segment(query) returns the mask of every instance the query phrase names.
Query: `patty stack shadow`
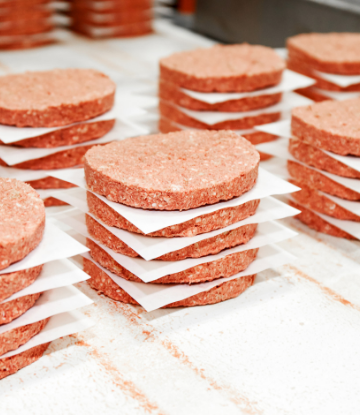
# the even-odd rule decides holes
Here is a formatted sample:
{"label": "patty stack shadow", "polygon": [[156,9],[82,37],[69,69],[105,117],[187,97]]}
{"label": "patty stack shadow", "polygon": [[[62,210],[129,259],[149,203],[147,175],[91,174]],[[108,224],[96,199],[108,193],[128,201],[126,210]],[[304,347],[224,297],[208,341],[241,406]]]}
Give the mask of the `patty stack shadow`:
{"label": "patty stack shadow", "polygon": [[57,176],[77,184],[80,188],[61,192],[58,197],[79,209],[56,217],[86,237],[90,255],[84,255],[84,269],[91,277],[89,285],[113,299],[132,304],[141,304],[148,312],[157,308],[213,304],[238,296],[253,284],[257,272],[293,260],[292,256],[274,244],[296,234],[272,220],[295,215],[298,211],[270,197],[271,194],[293,192],[296,187],[261,170],[258,176],[259,154],[249,142],[232,131],[184,131],[134,138],[89,150],[85,157],[85,177],[78,171]]}

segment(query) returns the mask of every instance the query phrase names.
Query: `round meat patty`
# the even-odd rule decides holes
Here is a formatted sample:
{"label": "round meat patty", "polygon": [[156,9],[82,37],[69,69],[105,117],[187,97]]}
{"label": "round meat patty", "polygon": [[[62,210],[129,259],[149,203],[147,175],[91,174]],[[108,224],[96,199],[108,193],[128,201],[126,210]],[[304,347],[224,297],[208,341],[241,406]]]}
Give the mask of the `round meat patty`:
{"label": "round meat patty", "polygon": [[351,235],[331,224],[322,218],[311,210],[293,201],[289,201],[289,205],[297,209],[303,211],[295,217],[305,224],[310,228],[316,231],[324,233],[336,237],[354,240],[355,238]]}
{"label": "round meat patty", "polygon": [[292,194],[292,198],[296,201],[305,206],[307,206],[311,209],[323,214],[337,219],[344,220],[349,220],[357,222],[360,222],[360,216],[355,214],[341,206],[328,197],[323,193],[309,186],[304,182],[293,179],[288,179],[291,183],[301,188],[301,190],[296,192]]}
{"label": "round meat patty", "polygon": [[71,183],[62,180],[54,177],[46,177],[41,179],[29,181],[27,182],[32,188],[37,189],[66,189],[76,187],[76,186]]}
{"label": "round meat patty", "polygon": [[49,318],[30,324],[10,330],[0,335],[0,356],[17,349],[21,346],[29,341],[33,337],[43,330],[48,322],[50,318]]}
{"label": "round meat patty", "polygon": [[184,131],[172,133],[137,137],[90,149],[85,156],[85,178],[90,190],[106,197],[112,201],[139,208],[162,210],[185,210],[234,198],[250,190],[255,184],[258,176],[259,154],[247,140],[230,131]]}
{"label": "round meat patty", "polygon": [[[250,216],[254,215],[260,203],[260,199],[255,199],[239,206],[221,209],[214,212],[199,216],[185,222],[167,227],[157,231],[145,234],[150,237],[189,237],[219,229],[224,228],[232,224],[245,219]],[[118,228],[145,235],[142,231],[136,227],[95,195],[91,192],[87,192],[87,201],[89,212],[109,226],[113,226]]]}
{"label": "round meat patty", "polygon": [[357,192],[331,179],[320,172],[309,168],[299,163],[288,160],[287,165],[288,171],[291,177],[301,181],[311,187],[321,191],[343,199],[356,201],[360,199],[360,193]]}
{"label": "round meat patty", "polygon": [[35,303],[40,297],[41,293],[37,293],[18,298],[14,300],[3,303],[0,304],[0,325],[7,324],[24,314],[28,310],[33,307]]}
{"label": "round meat patty", "polygon": [[[207,291],[165,306],[161,308],[185,307],[215,304],[238,296],[253,284],[255,279],[256,275],[250,275],[222,283]],[[138,305],[139,304],[122,289],[103,271],[91,261],[84,258],[84,270],[91,278],[87,281],[91,287],[102,293],[112,299],[126,303]]]}
{"label": "round meat patty", "polygon": [[303,107],[299,107],[292,110],[291,128],[292,134],[297,138],[317,147],[342,155],[360,155],[360,98],[342,101],[326,101]]}
{"label": "round meat patty", "polygon": [[205,49],[199,49],[176,53],[160,60],[160,76],[163,80],[194,91],[211,92],[242,92],[251,91],[276,85],[280,82],[285,65],[284,60],[272,49],[264,46],[242,44],[238,45],[218,45]]}
{"label": "round meat patty", "polygon": [[356,178],[360,179],[360,172],[344,164],[339,161],[328,155],[320,149],[306,143],[302,141],[294,139],[290,139],[289,144],[289,151],[293,157],[302,162],[317,169],[326,171],[333,174],[345,177],[352,178]]}
{"label": "round meat patty", "polygon": [[[205,282],[215,280],[221,278],[229,277],[245,270],[256,258],[259,248],[230,254],[214,261],[201,264],[176,273],[167,275],[151,282],[155,284],[192,284]],[[109,254],[89,238],[87,238],[87,246],[89,247],[91,257],[98,263],[115,274],[127,280],[137,282],[143,282],[143,281],[116,262]]]}
{"label": "round meat patty", "polygon": [[[197,258],[209,255],[215,255],[223,250],[247,243],[254,235],[257,228],[257,224],[248,224],[233,230],[225,232],[214,237],[208,238],[178,250],[163,255],[155,259],[166,261],[179,261],[188,258]],[[114,251],[130,257],[139,257],[138,253],[131,248],[90,216],[86,214],[86,223],[88,232],[90,236]]]}
{"label": "round meat patty", "polygon": [[213,104],[208,103],[194,98],[185,93],[182,89],[175,84],[160,80],[159,87],[159,98],[162,100],[167,101],[182,107],[197,111],[209,111],[232,112],[250,111],[266,107],[277,104],[282,99],[282,93],[268,94],[264,93],[263,95],[230,100]]}
{"label": "round meat patty", "polygon": [[290,59],[295,59],[305,63],[319,71],[336,74],[349,75],[356,75],[360,74],[360,33],[307,33],[294,36],[287,39],[287,46]]}
{"label": "round meat patty", "polygon": [[11,357],[0,359],[0,380],[6,377],[15,373],[19,370],[33,363],[42,357],[48,347],[50,343],[46,343],[32,348],[22,353],[15,355]]}
{"label": "round meat patty", "polygon": [[116,86],[107,76],[95,70],[89,69],[58,69],[42,72],[27,72],[20,74],[12,74],[0,77],[0,123],[20,127],[52,127],[63,126],[90,119],[106,112],[113,106]]}
{"label": "round meat patty", "polygon": [[0,269],[5,269],[11,264],[22,259],[38,246],[43,236],[45,225],[45,208],[43,203],[38,194],[28,185],[15,179],[6,179],[0,178]]}
{"label": "round meat patty", "polygon": [[14,294],[22,290],[30,285],[35,281],[42,271],[43,265],[39,265],[34,267],[23,270],[13,272],[4,274],[0,274],[0,302],[10,297]]}

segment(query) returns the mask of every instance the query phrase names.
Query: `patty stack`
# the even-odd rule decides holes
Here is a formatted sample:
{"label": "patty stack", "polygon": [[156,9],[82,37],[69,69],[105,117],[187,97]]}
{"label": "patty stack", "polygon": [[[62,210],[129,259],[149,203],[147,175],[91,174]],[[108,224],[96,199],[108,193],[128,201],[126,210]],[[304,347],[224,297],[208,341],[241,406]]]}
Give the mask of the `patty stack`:
{"label": "patty stack", "polygon": [[[74,333],[74,331],[68,332],[63,320],[74,318],[75,330],[80,327],[76,322],[76,316],[65,313],[92,302],[74,288],[65,287],[66,285],[86,280],[86,278],[66,257],[84,252],[86,248],[56,228],[45,226],[45,207],[39,196],[28,184],[12,179],[0,179],[0,357],[0,380],[39,359],[43,354],[51,341],[63,335]],[[65,249],[61,247],[62,242],[68,245]],[[75,250],[69,255],[70,249]]]}
{"label": "patty stack", "polygon": [[341,100],[354,98],[360,96],[360,33],[311,33],[309,34],[302,34],[292,37],[287,40],[288,55],[288,60],[287,64],[289,69],[313,78],[316,82],[316,84],[307,88],[298,90],[298,92],[318,102],[326,100]]}
{"label": "patty stack", "polygon": [[[0,154],[0,165],[12,168],[2,169],[1,176],[21,178],[17,174],[25,170],[29,170],[29,176],[25,179],[35,189],[69,188],[73,186],[68,183],[49,177],[46,173],[53,170],[78,166],[82,166],[84,153],[94,145],[111,141],[106,134],[114,127],[115,119],[113,110],[116,86],[105,74],[89,69],[64,69],[39,72],[29,72],[4,76],[0,77],[0,135],[1,139]],[[56,199],[50,198],[45,201],[47,206],[59,204]],[[37,177],[33,181],[30,177]]]}
{"label": "patty stack", "polygon": [[339,237],[350,239],[360,239],[360,233],[360,116],[360,98],[346,101],[325,101],[308,107],[298,108],[293,110],[291,125],[292,138],[289,143],[289,151],[294,159],[288,161],[288,170],[294,184],[303,189],[293,195],[292,205],[303,211],[298,218],[315,230]]}
{"label": "patty stack", "polygon": [[255,126],[273,122],[278,120],[295,105],[305,105],[309,103],[297,95],[289,92],[303,85],[310,85],[313,81],[306,78],[296,79],[296,75],[289,70],[284,73],[285,61],[270,48],[256,45],[240,44],[241,45],[217,46],[210,48],[176,53],[160,60],[159,99],[160,97],[159,109],[160,113],[159,130],[164,133],[188,129],[223,130],[236,130],[253,144],[275,140],[275,136],[254,130]]}
{"label": "patty stack", "polygon": [[289,255],[272,244],[295,234],[272,220],[299,213],[295,209],[268,196],[277,192],[295,191],[296,187],[258,169],[260,155],[247,140],[230,131],[184,131],[172,133],[137,137],[90,149],[85,156],[85,175],[76,169],[65,177],[82,187],[63,191],[61,198],[79,209],[56,216],[86,237],[91,256],[84,255],[84,270],[91,276],[90,285],[111,298],[125,303],[140,304],[148,311],[163,307],[191,306],[217,303],[237,296],[253,284],[257,272],[289,261]]}
{"label": "patty stack", "polygon": [[53,30],[54,28],[54,12],[50,4],[50,0],[3,0],[0,4],[0,50],[18,49],[22,49],[45,45],[54,42]]}
{"label": "patty stack", "polygon": [[68,13],[70,17],[70,25],[71,29],[77,32],[93,38],[131,37],[144,35],[152,33],[152,23],[153,17],[152,0],[112,0],[108,1],[94,0],[71,0],[70,7]]}

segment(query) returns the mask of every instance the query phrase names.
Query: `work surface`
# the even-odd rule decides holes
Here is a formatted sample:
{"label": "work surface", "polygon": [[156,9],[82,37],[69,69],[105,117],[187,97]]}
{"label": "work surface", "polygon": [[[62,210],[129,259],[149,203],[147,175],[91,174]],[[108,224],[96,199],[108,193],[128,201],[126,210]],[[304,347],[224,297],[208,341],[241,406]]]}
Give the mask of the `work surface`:
{"label": "work surface", "polygon": [[[298,237],[280,244],[299,258],[294,263],[259,274],[254,285],[238,298],[216,305],[187,309],[159,310],[148,314],[141,308],[118,303],[96,293],[84,282],[78,287],[96,303],[83,311],[97,323],[91,330],[52,343],[46,355],[38,362],[0,382],[0,415],[35,415],[147,414],[207,414],[262,414],[267,415],[360,414],[360,355],[360,244],[315,233],[293,218],[283,222],[300,233]],[[172,52],[211,44],[213,42],[158,21],[156,34],[142,38],[91,42],[83,38],[67,35],[63,45],[38,50],[0,53],[0,68],[2,73],[59,67],[95,67],[106,72],[118,82],[119,92],[135,89],[138,84],[156,80],[158,59]]]}

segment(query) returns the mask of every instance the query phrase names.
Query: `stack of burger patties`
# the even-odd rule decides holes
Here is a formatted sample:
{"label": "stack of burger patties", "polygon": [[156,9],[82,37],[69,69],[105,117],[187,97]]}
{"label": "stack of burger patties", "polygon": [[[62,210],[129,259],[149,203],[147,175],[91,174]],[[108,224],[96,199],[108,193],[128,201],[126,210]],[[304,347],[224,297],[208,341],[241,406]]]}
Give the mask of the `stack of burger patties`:
{"label": "stack of burger patties", "polygon": [[[113,299],[127,303],[138,303],[106,273],[104,268],[124,280],[143,283],[144,281],[122,266],[105,249],[130,259],[140,257],[137,253],[100,223],[123,230],[130,236],[133,232],[150,239],[159,237],[183,239],[185,247],[166,254],[151,261],[140,259],[145,267],[147,263],[157,266],[176,262],[181,268],[182,262],[192,258],[205,258],[200,264],[153,280],[153,284],[195,284],[219,280],[219,284],[210,290],[170,304],[165,307],[191,306],[217,303],[237,296],[253,284],[256,275],[249,275],[223,283],[220,278],[232,276],[244,270],[256,259],[258,248],[232,253],[231,248],[235,248],[252,241],[258,225],[253,223],[242,226],[242,221],[255,214],[260,200],[251,200],[239,206],[216,210],[209,214],[201,215],[182,223],[164,228],[146,235],[99,198],[104,196],[111,201],[125,206],[133,211],[156,211],[160,214],[170,215],[178,211],[194,209],[206,205],[211,205],[240,196],[254,187],[258,176],[259,154],[247,140],[230,131],[208,131],[192,132],[185,131],[173,133],[139,137],[91,149],[85,156],[85,175],[87,186],[92,191],[87,193],[89,213],[86,217],[87,231],[90,236],[87,241],[92,260],[84,258],[84,270],[92,277],[89,281],[91,286]],[[235,229],[207,238],[195,239],[200,235],[224,228],[233,224],[239,224]],[[221,258],[215,260],[211,257],[221,252]]]}
{"label": "stack of burger patties", "polygon": [[360,98],[343,101],[326,101],[314,104],[310,106],[294,109],[292,114],[291,129],[292,137],[289,143],[289,151],[292,157],[288,162],[288,170],[292,183],[298,185],[302,190],[293,194],[290,204],[302,210],[298,218],[312,228],[330,235],[350,239],[360,239],[360,233],[360,105]]}
{"label": "stack of burger patties", "polygon": [[[86,248],[54,226],[45,225],[45,206],[36,191],[26,184],[17,180],[0,178],[0,343],[0,380],[10,375],[38,360],[46,350],[50,342],[61,336],[75,333],[65,324],[71,322],[75,325],[71,329],[79,328],[76,322],[77,316],[67,312],[91,303],[91,301],[74,287],[67,285],[85,280],[84,273],[79,274],[76,266],[65,258],[84,252]],[[66,243],[65,247],[60,245]]]}
{"label": "stack of burger patties", "polygon": [[313,78],[316,82],[315,85],[299,90],[298,92],[318,102],[331,99],[334,100],[341,100],[354,98],[360,96],[360,33],[310,33],[308,34],[302,34],[292,37],[287,40],[288,57],[287,65],[289,69]]}
{"label": "stack of burger patties", "polygon": [[[273,49],[259,45],[239,44],[241,45],[216,46],[206,49],[200,49],[177,53],[162,59],[160,63],[159,96],[160,100],[159,107],[160,116],[159,129],[163,133],[188,129],[211,130],[235,130],[253,144],[257,144],[277,139],[272,135],[254,130],[256,126],[277,121],[293,106],[293,99],[297,100],[295,105],[305,105],[301,97],[290,92],[283,94],[286,88],[282,88],[281,83],[284,79],[285,62]],[[267,156],[261,155],[263,160]]]}
{"label": "stack of burger patties", "polygon": [[[82,166],[83,157],[87,150],[102,140],[106,140],[106,134],[113,128],[115,121],[113,113],[110,118],[110,111],[114,104],[116,85],[103,73],[90,69],[60,69],[41,72],[28,72],[0,77],[0,164],[5,167],[1,170],[3,176],[21,178],[16,175],[26,170],[29,170],[28,182],[34,189],[52,189],[73,187],[68,183],[54,178],[47,174],[54,170]],[[45,201],[47,206],[60,204],[55,198],[50,198]],[[34,176],[34,170],[39,173]],[[37,179],[32,180],[31,175]]]}
{"label": "stack of burger patties", "polygon": [[15,49],[22,49],[50,44],[54,42],[53,30],[54,28],[54,12],[49,0],[4,0],[0,2],[0,50]]}
{"label": "stack of burger patties", "polygon": [[71,29],[77,32],[93,38],[130,37],[144,35],[152,33],[152,21],[153,17],[152,0],[112,0],[108,1],[96,0],[71,0],[68,13],[70,20],[70,25]]}

